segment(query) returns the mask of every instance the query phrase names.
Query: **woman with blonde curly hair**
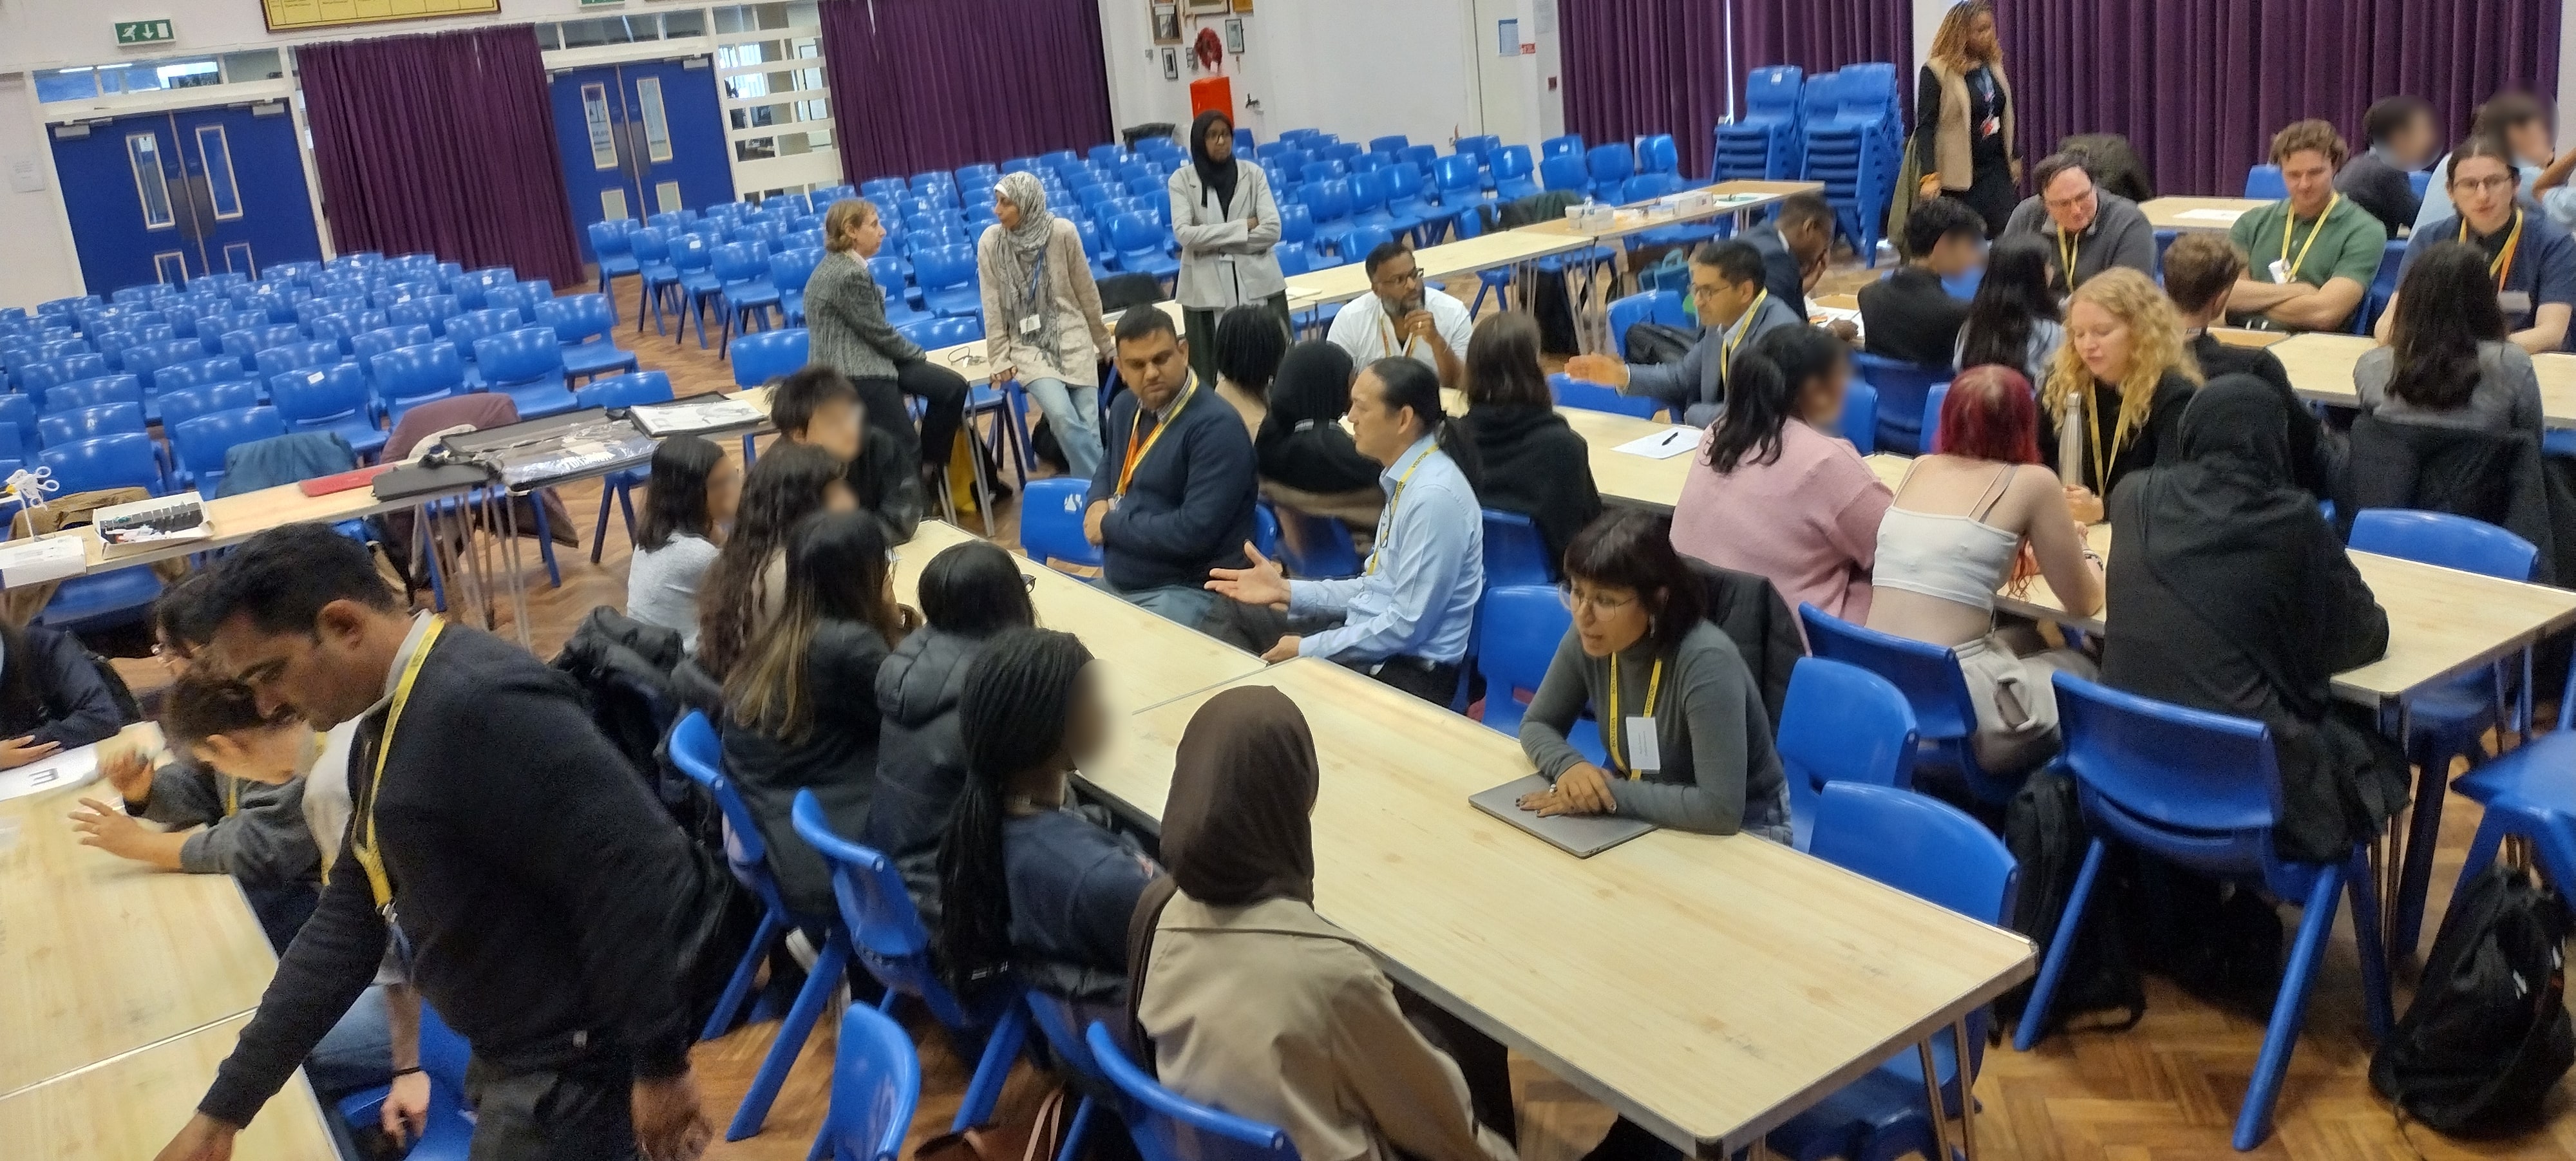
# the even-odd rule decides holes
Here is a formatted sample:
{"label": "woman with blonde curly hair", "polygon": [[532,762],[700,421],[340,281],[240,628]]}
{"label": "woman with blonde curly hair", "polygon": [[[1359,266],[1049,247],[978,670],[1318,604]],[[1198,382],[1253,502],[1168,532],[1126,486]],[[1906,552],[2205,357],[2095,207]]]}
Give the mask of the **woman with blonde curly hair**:
{"label": "woman with blonde curly hair", "polygon": [[2179,316],[2169,300],[2145,275],[2120,267],[2093,276],[2076,291],[2067,310],[2065,342],[2051,364],[2043,395],[2051,430],[2042,441],[2043,460],[2056,469],[2075,517],[2088,524],[2104,520],[2104,501],[2128,474],[2152,466],[2174,449],[2181,413],[2203,376],[2185,347]]}

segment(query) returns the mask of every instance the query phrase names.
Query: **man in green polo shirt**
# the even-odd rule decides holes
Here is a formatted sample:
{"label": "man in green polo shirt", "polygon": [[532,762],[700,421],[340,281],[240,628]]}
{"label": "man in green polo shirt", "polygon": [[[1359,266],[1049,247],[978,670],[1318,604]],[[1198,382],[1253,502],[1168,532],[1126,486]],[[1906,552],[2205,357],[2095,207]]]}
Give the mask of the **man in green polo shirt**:
{"label": "man in green polo shirt", "polygon": [[2348,154],[2345,144],[2330,123],[2312,119],[2293,123],[2274,135],[2270,157],[2281,170],[2289,198],[2242,214],[2230,231],[2231,240],[2251,259],[2231,298],[2230,309],[2246,327],[2278,330],[2339,330],[2348,327],[2378,271],[2387,239],[2384,227],[2367,209],[2336,192],[2332,179]]}

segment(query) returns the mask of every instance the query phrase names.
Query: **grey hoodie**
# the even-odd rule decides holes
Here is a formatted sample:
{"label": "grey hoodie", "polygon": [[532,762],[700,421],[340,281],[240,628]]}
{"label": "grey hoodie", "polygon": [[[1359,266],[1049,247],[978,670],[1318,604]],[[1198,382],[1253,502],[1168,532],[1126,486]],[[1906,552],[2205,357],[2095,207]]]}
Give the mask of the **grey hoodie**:
{"label": "grey hoodie", "polygon": [[[188,837],[181,849],[181,869],[192,874],[231,874],[256,888],[319,882],[321,857],[302,813],[303,778],[272,785],[237,780],[196,768],[193,763],[174,761],[157,769],[139,816],[174,829],[203,825],[204,829]],[[226,792],[237,787],[237,809],[227,816]],[[139,804],[128,803],[130,813]]]}
{"label": "grey hoodie", "polygon": [[957,711],[966,673],[986,639],[926,627],[908,636],[879,669],[875,690],[882,722],[878,760],[878,782],[863,841],[896,862],[926,923],[937,915],[937,855],[967,772]]}

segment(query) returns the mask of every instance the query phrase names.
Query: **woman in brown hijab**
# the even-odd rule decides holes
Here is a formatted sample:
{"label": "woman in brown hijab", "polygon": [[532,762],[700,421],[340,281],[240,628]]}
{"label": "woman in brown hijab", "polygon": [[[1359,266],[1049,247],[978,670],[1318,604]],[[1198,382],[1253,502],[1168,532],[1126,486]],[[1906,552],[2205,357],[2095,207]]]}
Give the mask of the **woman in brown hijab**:
{"label": "woman in brown hijab", "polygon": [[1507,1161],[1515,1155],[1509,1143],[1476,1123],[1459,1067],[1410,1024],[1361,941],[1319,917],[1312,907],[1314,862],[1309,821],[1320,783],[1312,735],[1296,704],[1275,688],[1255,686],[1220,692],[1197,711],[1181,740],[1161,832],[1169,878],[1150,887],[1139,905],[1130,969],[1136,1017],[1162,1084],[1185,1097],[1283,1129],[1304,1158],[1375,1161],[1403,1155],[1428,1161]]}

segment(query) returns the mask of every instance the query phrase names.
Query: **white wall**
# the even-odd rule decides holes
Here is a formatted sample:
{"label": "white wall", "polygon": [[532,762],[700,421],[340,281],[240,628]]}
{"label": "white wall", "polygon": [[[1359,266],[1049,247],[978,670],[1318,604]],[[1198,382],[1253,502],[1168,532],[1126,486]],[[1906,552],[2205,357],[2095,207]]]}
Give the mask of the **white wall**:
{"label": "white wall", "polygon": [[[91,65],[124,59],[150,59],[182,54],[267,48],[304,42],[408,34],[492,24],[520,24],[593,16],[649,13],[653,7],[641,3],[583,6],[576,0],[505,0],[499,14],[415,20],[283,34],[269,33],[259,0],[13,0],[0,6],[0,73],[32,67]],[[175,41],[120,49],[114,40],[114,22],[164,18],[174,21]]]}
{"label": "white wall", "polygon": [[[30,307],[39,302],[83,293],[82,279],[49,145],[26,74],[0,75],[0,222],[8,225],[0,230],[0,305]],[[22,163],[31,163],[41,188],[21,193],[12,181]]]}
{"label": "white wall", "polygon": [[[1246,52],[1227,56],[1220,71],[1232,79],[1239,123],[1265,141],[1290,128],[1319,128],[1351,141],[1392,133],[1445,147],[1455,136],[1476,134],[1483,120],[1475,70],[1468,58],[1471,31],[1486,51],[1492,52],[1492,29],[1474,27],[1474,0],[1263,0],[1244,16]],[[1188,82],[1208,74],[1191,72],[1187,54],[1200,26],[1222,31],[1229,14],[1183,15],[1182,64],[1178,80],[1164,79],[1159,46],[1152,44],[1149,0],[1101,0],[1103,42],[1115,128],[1162,120],[1185,126],[1190,119]]]}

